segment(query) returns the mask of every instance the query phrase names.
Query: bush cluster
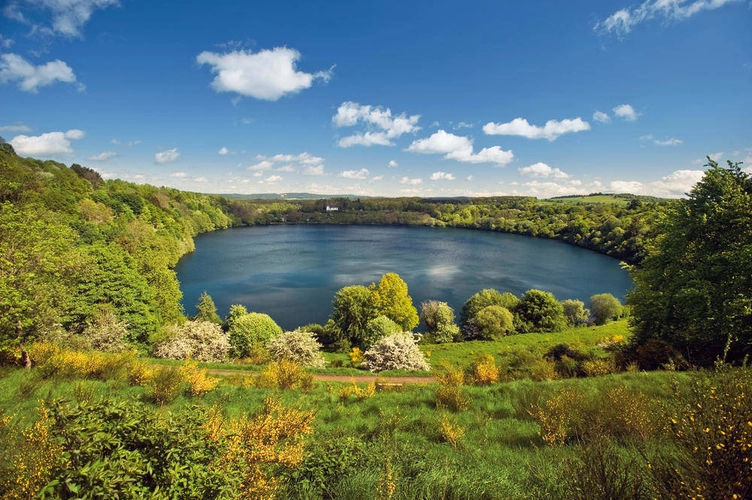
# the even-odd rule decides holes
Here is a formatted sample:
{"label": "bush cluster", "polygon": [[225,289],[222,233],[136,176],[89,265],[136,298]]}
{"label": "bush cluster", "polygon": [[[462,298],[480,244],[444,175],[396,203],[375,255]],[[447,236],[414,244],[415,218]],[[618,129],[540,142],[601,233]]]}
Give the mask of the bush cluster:
{"label": "bush cluster", "polygon": [[283,360],[292,361],[302,366],[318,368],[323,368],[326,363],[320,351],[321,346],[317,341],[313,333],[297,329],[293,331],[283,333],[271,340],[269,344],[268,349],[273,359],[278,361]]}
{"label": "bush cluster", "polygon": [[423,354],[418,347],[412,333],[398,333],[382,338],[370,348],[364,352],[364,361],[361,366],[371,371],[376,372],[390,370],[429,371],[430,367]]}
{"label": "bush cluster", "polygon": [[217,323],[203,321],[186,321],[182,326],[174,325],[165,328],[162,339],[155,344],[154,353],[156,357],[172,359],[193,359],[205,362],[221,362],[227,360],[230,350],[230,342],[227,335]]}

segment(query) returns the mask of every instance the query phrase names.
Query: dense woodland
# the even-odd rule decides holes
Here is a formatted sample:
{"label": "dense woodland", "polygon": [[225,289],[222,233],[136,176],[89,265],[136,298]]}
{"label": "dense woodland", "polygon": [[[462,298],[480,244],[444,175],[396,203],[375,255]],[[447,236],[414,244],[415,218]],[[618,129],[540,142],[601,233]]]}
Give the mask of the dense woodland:
{"label": "dense woodland", "polygon": [[[671,201],[625,195],[602,202],[505,197],[477,199],[353,198],[258,200],[200,194],[106,179],[87,167],[17,157],[10,145],[0,141],[0,491],[2,498],[491,498],[750,498],[752,492],[752,402],[748,394],[752,371],[745,363],[752,346],[752,179],[735,164],[723,168],[709,160],[709,171],[686,199]],[[559,301],[546,291],[530,290],[518,297],[502,290],[480,290],[456,313],[444,302],[428,301],[415,308],[402,278],[391,272],[369,286],[347,286],[334,295],[329,322],[285,332],[269,317],[235,304],[223,319],[206,293],[194,311],[184,311],[174,266],[193,246],[195,235],[238,225],[295,224],[392,224],[463,227],[557,239],[625,260],[637,285],[625,308],[610,294],[594,295],[589,302]],[[394,376],[424,374],[425,384],[355,383],[365,369]],[[350,383],[317,381],[322,373],[353,377]],[[426,330],[412,334],[420,320]]]}

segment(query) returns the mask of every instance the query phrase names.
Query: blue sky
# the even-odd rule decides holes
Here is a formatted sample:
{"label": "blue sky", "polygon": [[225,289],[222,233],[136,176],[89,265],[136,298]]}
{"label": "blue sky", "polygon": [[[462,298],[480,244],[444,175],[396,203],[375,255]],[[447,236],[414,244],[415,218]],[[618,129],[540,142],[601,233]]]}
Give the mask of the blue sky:
{"label": "blue sky", "polygon": [[4,3],[0,27],[0,133],[22,155],[88,165],[108,177],[211,193],[307,192],[329,194],[437,196],[532,195],[540,197],[597,192],[627,192],[672,197],[683,195],[701,177],[705,156],[752,163],[752,4],[749,0],[545,1],[414,2],[409,0],[369,2],[295,2],[91,0],[11,0]]}

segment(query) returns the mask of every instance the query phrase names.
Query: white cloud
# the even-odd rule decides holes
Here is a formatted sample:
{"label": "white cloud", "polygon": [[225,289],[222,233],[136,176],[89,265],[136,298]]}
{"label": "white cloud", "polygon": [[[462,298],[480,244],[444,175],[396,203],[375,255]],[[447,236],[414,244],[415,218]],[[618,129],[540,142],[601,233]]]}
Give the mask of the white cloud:
{"label": "white cloud", "polygon": [[626,35],[637,25],[643,22],[656,19],[677,22],[685,20],[701,11],[717,9],[731,3],[741,2],[741,0],[646,0],[639,7],[620,9],[604,20],[597,23],[594,27],[594,31],[604,34],[615,33],[620,39]]}
{"label": "white cloud", "polygon": [[557,168],[553,168],[546,164],[541,162],[522,168],[518,169],[519,173],[524,176],[545,178],[552,177],[558,179],[568,179],[569,175]]}
{"label": "white cloud", "polygon": [[253,171],[263,171],[270,170],[274,167],[274,162],[269,160],[263,160],[258,163],[250,166],[246,169],[248,170]]}
{"label": "white cloud", "polygon": [[390,160],[388,164],[388,168],[394,168],[398,167],[398,162],[397,162],[394,160]]}
{"label": "white cloud", "polygon": [[628,121],[636,121],[639,115],[630,104],[622,104],[613,108],[614,115],[618,117],[623,118]]}
{"label": "white cloud", "polygon": [[101,153],[97,155],[91,156],[88,159],[92,161],[105,161],[118,155],[116,154],[118,153],[110,151],[106,151]]}
{"label": "white cloud", "polygon": [[310,166],[305,169],[304,168],[303,175],[316,176],[320,176],[324,175],[324,165],[319,165],[315,166]]}
{"label": "white cloud", "polygon": [[704,175],[704,170],[678,170],[664,177],[659,181],[652,183],[652,187],[660,192],[664,191],[673,196],[682,195],[690,191],[695,184],[701,180]]}
{"label": "white cloud", "polygon": [[472,181],[474,180],[474,176],[470,175],[466,177],[467,182],[468,181]]}
{"label": "white cloud", "polygon": [[81,140],[86,135],[83,131],[76,129],[72,129],[66,132],[52,132],[34,136],[18,135],[9,141],[17,153],[22,156],[49,156],[74,153],[70,143],[71,140]]}
{"label": "white cloud", "polygon": [[257,155],[256,158],[259,162],[248,167],[248,170],[260,172],[264,171],[275,170],[281,172],[301,172],[305,175],[324,175],[324,158],[315,156],[307,152],[304,152],[297,155],[285,154],[277,154],[273,156]]}
{"label": "white cloud", "polygon": [[683,141],[678,139],[673,138],[667,139],[662,141],[655,138],[651,135],[644,135],[639,137],[641,141],[651,142],[656,145],[661,146],[677,146],[683,144]]}
{"label": "white cloud", "polygon": [[331,78],[331,69],[313,74],[297,71],[296,63],[302,56],[297,50],[284,47],[277,48],[255,52],[240,50],[222,54],[205,51],[198,55],[196,60],[200,64],[210,64],[212,72],[217,74],[211,84],[216,92],[234,92],[241,95],[263,100],[275,101],[287,94],[297,93],[312,86],[313,80],[320,79],[326,82]]}
{"label": "white cloud", "polygon": [[494,163],[499,166],[507,165],[514,157],[512,151],[504,151],[498,146],[483,149],[476,154],[473,153],[473,141],[469,138],[448,133],[443,130],[440,130],[429,137],[414,141],[406,150],[410,152],[424,154],[445,154],[444,158],[469,163]]}
{"label": "white cloud", "polygon": [[155,156],[155,162],[161,164],[170,163],[176,161],[181,154],[177,151],[177,147],[172,149],[156,153]]}
{"label": "white cloud", "polygon": [[[56,82],[76,83],[76,77],[71,68],[63,61],[57,60],[36,66],[16,54],[1,54],[0,59],[0,83],[17,82],[18,88],[26,92],[37,93],[39,88],[52,85]],[[83,90],[84,86],[79,84],[79,90]]]}
{"label": "white cloud", "polygon": [[418,185],[422,183],[422,179],[418,178],[415,178],[403,177],[400,180],[400,184],[412,185],[413,186]]}
{"label": "white cloud", "polygon": [[283,180],[283,178],[281,176],[277,175],[274,175],[267,177],[265,180],[266,183],[275,183]]}
{"label": "white cloud", "polygon": [[658,140],[654,140],[654,144],[661,146],[675,146],[683,144],[683,141],[678,139],[672,138],[662,141]]}
{"label": "white cloud", "polygon": [[467,123],[463,121],[462,121],[453,127],[455,131],[456,130],[464,128],[472,128],[473,126],[473,124]]}
{"label": "white cloud", "polygon": [[548,198],[556,196],[561,196],[581,194],[586,194],[590,192],[588,187],[583,187],[579,181],[574,181],[562,183],[547,181],[532,181],[521,184],[526,188],[526,194],[541,198]]}
{"label": "white cloud", "polygon": [[382,175],[378,175],[380,176],[375,176],[370,179],[370,182],[375,182],[380,181],[382,180],[384,176]]}
{"label": "white cloud", "polygon": [[453,174],[440,171],[431,174],[430,179],[433,180],[455,180],[455,176]]}
{"label": "white cloud", "polygon": [[370,130],[342,138],[338,142],[339,146],[345,148],[357,145],[369,146],[374,145],[382,145],[389,146],[394,145],[393,140],[406,133],[413,133],[421,129],[417,125],[420,115],[408,116],[404,113],[394,116],[389,108],[384,109],[380,106],[362,105],[358,103],[348,101],[341,104],[337,110],[337,114],[333,116],[332,121],[336,127],[349,127],[354,126],[361,122],[365,124]]}
{"label": "white cloud", "polygon": [[115,145],[120,145],[128,147],[141,143],[141,140],[137,140],[128,142],[124,142],[118,141],[119,140],[112,138],[111,143]]}
{"label": "white cloud", "polygon": [[595,111],[593,115],[593,120],[602,123],[609,123],[612,121],[611,120],[608,114],[600,111]]}
{"label": "white cloud", "polygon": [[200,183],[207,182],[208,180],[207,178],[202,176],[203,177],[198,177],[193,179],[194,182],[198,182]]}
{"label": "white cloud", "polygon": [[229,152],[228,148],[226,147],[222,147],[218,152],[219,155],[227,155]]}
{"label": "white cloud", "polygon": [[0,126],[0,132],[31,132],[32,130],[31,128],[22,123],[18,123],[13,125]]}
{"label": "white cloud", "polygon": [[[17,0],[11,0],[5,8],[3,12],[5,16],[32,26],[32,32],[37,31],[51,35],[61,35],[71,37],[81,37],[81,30],[95,11],[120,4],[117,0],[38,0],[22,2]],[[32,8],[50,11],[52,15],[51,26],[44,26],[36,25],[29,21],[24,14],[24,9],[27,5]]]}
{"label": "white cloud", "polygon": [[661,180],[648,183],[644,183],[636,181],[628,181],[618,180],[609,183],[608,190],[617,193],[626,193],[650,195],[654,196],[675,198],[682,196],[691,190],[697,182],[701,180],[704,174],[704,170],[677,170],[668,175],[661,178]]}
{"label": "white cloud", "polygon": [[359,170],[354,170],[344,171],[339,174],[339,176],[344,178],[351,179],[355,179],[362,180],[367,178],[369,174],[369,170],[364,168]]}
{"label": "white cloud", "polygon": [[170,177],[179,178],[183,178],[187,177],[187,174],[184,172],[174,172],[170,174]]}
{"label": "white cloud", "polygon": [[548,120],[543,127],[531,125],[523,118],[517,118],[507,123],[503,123],[499,124],[492,122],[487,123],[483,128],[483,132],[489,135],[504,135],[521,136],[530,139],[545,139],[552,141],[564,134],[590,130],[590,125],[579,117],[574,119],[565,119],[560,121],[554,120]]}

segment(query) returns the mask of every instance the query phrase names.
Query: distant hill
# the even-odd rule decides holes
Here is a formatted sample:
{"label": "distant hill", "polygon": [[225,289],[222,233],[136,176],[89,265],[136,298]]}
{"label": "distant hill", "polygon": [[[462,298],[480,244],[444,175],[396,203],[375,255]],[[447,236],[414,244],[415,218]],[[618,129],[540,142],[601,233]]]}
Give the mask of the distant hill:
{"label": "distant hill", "polygon": [[545,203],[562,203],[585,204],[613,204],[619,206],[625,206],[629,203],[635,201],[643,202],[647,203],[665,201],[664,199],[652,196],[630,194],[626,193],[614,194],[593,193],[586,195],[577,195],[561,196],[544,199],[539,200]]}
{"label": "distant hill", "polygon": [[371,198],[367,196],[361,196],[349,194],[339,195],[328,195],[308,193],[260,193],[258,194],[221,194],[218,195],[229,199],[244,200],[252,200],[256,199],[261,200],[300,200],[323,199],[336,199],[336,198],[353,200],[367,198]]}

